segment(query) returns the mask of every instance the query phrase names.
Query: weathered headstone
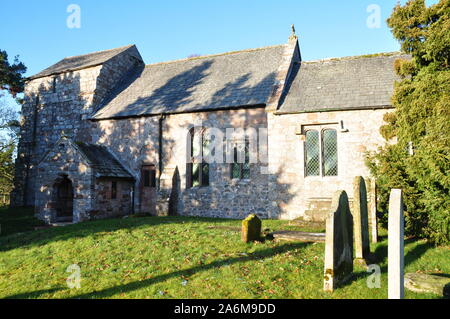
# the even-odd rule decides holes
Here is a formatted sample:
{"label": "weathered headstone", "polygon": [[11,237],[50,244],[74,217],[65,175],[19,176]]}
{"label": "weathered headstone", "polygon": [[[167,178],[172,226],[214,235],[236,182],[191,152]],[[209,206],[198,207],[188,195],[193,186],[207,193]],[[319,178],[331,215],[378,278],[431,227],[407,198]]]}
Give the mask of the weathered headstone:
{"label": "weathered headstone", "polygon": [[242,225],[242,240],[246,243],[256,241],[261,239],[261,228],[262,224],[260,219],[254,214],[252,214],[247,217],[247,218],[243,220]]}
{"label": "weathered headstone", "polygon": [[363,261],[368,259],[370,254],[369,230],[368,221],[368,213],[367,196],[366,185],[363,177],[359,176],[355,177],[354,184],[354,193],[352,215],[353,215],[354,231],[355,258],[358,260]]}
{"label": "weathered headstone", "polygon": [[349,279],[353,271],[353,219],[349,208],[348,197],[345,191],[339,191],[334,194],[332,204],[332,211],[327,215],[326,226],[325,261],[324,280],[324,290],[330,292],[334,291],[339,285]]}
{"label": "weathered headstone", "polygon": [[378,233],[377,212],[377,198],[376,181],[375,177],[370,179],[369,194],[369,226],[371,234],[371,242],[373,243],[377,243],[378,241]]}
{"label": "weathered headstone", "polygon": [[388,228],[388,299],[404,299],[404,218],[403,213],[402,190],[398,189],[391,190],[389,205]]}

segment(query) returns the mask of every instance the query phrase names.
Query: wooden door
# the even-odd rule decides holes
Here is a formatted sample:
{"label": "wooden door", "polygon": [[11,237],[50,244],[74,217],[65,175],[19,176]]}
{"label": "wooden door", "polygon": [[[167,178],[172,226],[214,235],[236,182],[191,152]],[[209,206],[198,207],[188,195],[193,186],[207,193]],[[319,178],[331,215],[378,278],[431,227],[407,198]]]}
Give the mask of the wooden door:
{"label": "wooden door", "polygon": [[155,165],[149,164],[147,165],[143,165],[141,169],[141,174],[140,197],[140,212],[152,215],[156,215],[156,202],[157,198],[156,187],[156,169]]}

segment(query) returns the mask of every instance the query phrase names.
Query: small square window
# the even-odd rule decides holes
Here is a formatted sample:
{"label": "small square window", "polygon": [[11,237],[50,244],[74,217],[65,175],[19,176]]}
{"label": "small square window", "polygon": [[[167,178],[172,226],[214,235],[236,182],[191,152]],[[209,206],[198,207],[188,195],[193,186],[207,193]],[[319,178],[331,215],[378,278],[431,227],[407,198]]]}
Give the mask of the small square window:
{"label": "small square window", "polygon": [[117,183],[116,181],[112,181],[111,186],[111,199],[117,199]]}
{"label": "small square window", "polygon": [[152,165],[147,165],[142,167],[142,179],[143,187],[147,188],[148,187],[152,187],[152,188],[156,187],[156,171],[154,166]]}

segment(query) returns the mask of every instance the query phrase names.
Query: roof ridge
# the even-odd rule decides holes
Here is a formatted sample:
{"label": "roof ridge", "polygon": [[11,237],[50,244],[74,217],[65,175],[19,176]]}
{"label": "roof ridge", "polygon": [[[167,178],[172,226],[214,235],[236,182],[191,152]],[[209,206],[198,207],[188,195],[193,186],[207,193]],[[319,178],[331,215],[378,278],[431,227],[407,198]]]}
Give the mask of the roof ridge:
{"label": "roof ridge", "polygon": [[135,44],[132,44],[128,45],[115,48],[103,50],[96,51],[88,53],[71,56],[64,57],[62,60],[71,58],[80,57],[84,56],[89,55],[100,53],[105,53],[111,51],[123,49],[128,48],[135,46]]}
{"label": "roof ridge", "polygon": [[313,60],[306,61],[302,61],[302,63],[308,63],[329,62],[335,61],[346,60],[359,59],[366,58],[387,57],[401,55],[407,55],[407,54],[400,51],[394,51],[390,52],[383,52],[371,54],[357,55],[353,56],[335,57],[326,58]]}
{"label": "roof ridge", "polygon": [[175,63],[187,61],[204,59],[209,58],[228,55],[237,54],[241,53],[252,52],[269,49],[279,47],[285,46],[287,44],[280,44],[276,45],[268,46],[257,48],[240,50],[223,52],[223,53],[212,54],[195,57],[186,58],[173,60],[154,63],[150,64],[146,64],[145,67],[155,66],[160,65]]}

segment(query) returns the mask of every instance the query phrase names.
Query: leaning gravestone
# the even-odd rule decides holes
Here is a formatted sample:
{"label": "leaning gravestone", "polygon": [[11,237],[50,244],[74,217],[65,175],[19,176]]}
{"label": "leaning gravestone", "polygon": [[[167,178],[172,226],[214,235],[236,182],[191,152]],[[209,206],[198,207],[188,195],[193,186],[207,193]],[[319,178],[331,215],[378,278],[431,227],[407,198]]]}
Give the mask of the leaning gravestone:
{"label": "leaning gravestone", "polygon": [[328,214],[326,222],[325,264],[324,277],[324,290],[330,292],[334,291],[339,285],[349,279],[353,271],[353,219],[349,208],[348,197],[345,191],[339,191],[334,194],[332,204],[332,211]]}
{"label": "leaning gravestone", "polygon": [[247,217],[242,223],[242,241],[246,243],[256,241],[261,239],[261,228],[262,224],[260,219],[254,214],[252,214]]}
{"label": "leaning gravestone", "polygon": [[368,211],[367,196],[366,185],[363,177],[359,176],[355,177],[354,184],[354,194],[352,214],[353,216],[354,230],[355,258],[359,261],[364,261],[368,259],[370,254],[369,230],[368,219]]}

